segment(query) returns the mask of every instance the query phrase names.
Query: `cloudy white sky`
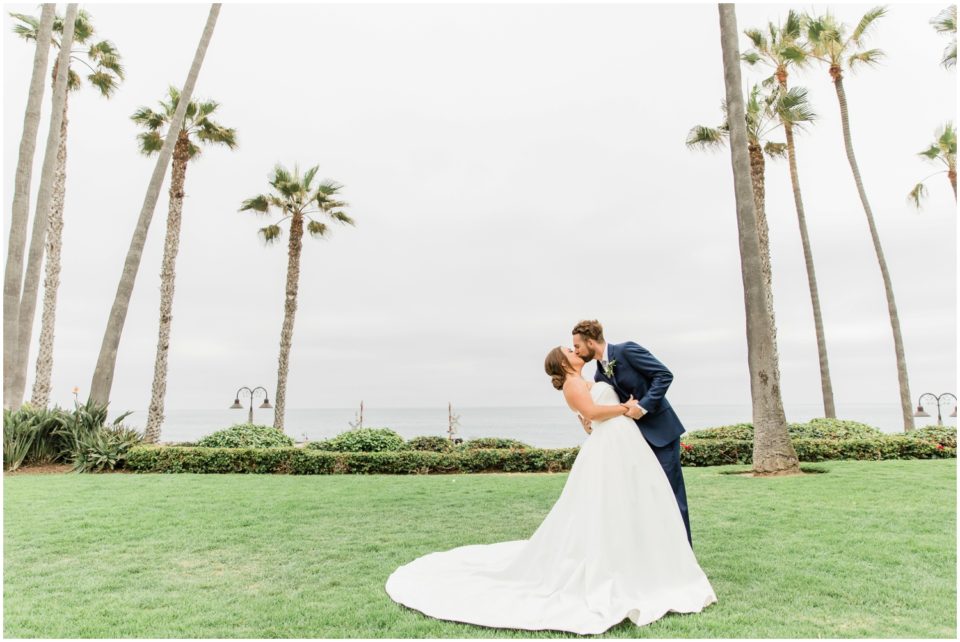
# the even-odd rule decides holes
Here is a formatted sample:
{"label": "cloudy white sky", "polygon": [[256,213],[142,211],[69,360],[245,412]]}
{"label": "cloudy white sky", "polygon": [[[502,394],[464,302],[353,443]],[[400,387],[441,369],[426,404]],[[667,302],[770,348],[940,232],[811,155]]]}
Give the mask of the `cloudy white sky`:
{"label": "cloudy white sky", "polygon": [[[167,409],[221,408],[241,385],[264,385],[274,397],[286,263],[286,242],[265,248],[256,231],[270,220],[237,211],[243,200],[264,190],[274,163],[320,166],[320,175],[341,182],[357,227],[336,229],[327,241],[305,239],[287,407],[414,406],[552,405],[560,402],[542,369],[543,356],[582,318],[600,318],[611,341],[636,340],[676,374],[668,396],[678,403],[749,403],[743,300],[729,152],[692,153],[683,144],[691,125],[719,123],[723,83],[716,5],[225,4],[194,97],[221,101],[218,121],[239,131],[237,151],[210,149],[188,169],[170,357]],[[912,393],[956,391],[956,209],[946,176],[931,178],[928,206],[919,214],[904,202],[908,189],[936,168],[917,158],[941,123],[956,116],[956,73],[938,66],[946,42],[927,22],[946,4],[894,5],[869,42],[888,53],[882,66],[846,76],[854,142],[891,271],[902,323]],[[140,105],[155,105],[170,84],[184,81],[209,5],[90,5],[99,34],[114,41],[123,56],[128,78],[111,101],[87,89],[71,97],[67,197],[52,401],[70,405],[73,385],[86,394],[132,231],[155,160],[138,156],[130,114]],[[815,67],[791,80],[808,88],[819,121],[798,143],[799,169],[817,269],[836,398],[842,415],[844,404],[898,402],[895,359],[882,282],[864,216],[844,157],[836,96],[825,69]],[[785,161],[768,163],[767,195],[784,400],[789,404],[820,402],[817,354],[803,258]],[[111,409],[147,408],[156,347],[160,264],[167,207],[166,187],[153,220],[120,349]],[[11,34],[12,18],[4,15],[4,235],[34,48]],[[740,30],[783,18],[789,5],[737,5]],[[853,23],[870,5],[829,5],[842,20]],[[48,108],[41,126],[35,178],[42,160]],[[7,4],[7,11],[39,12],[34,5]],[[32,383],[39,315],[27,389]],[[821,13],[827,5],[792,5]]]}

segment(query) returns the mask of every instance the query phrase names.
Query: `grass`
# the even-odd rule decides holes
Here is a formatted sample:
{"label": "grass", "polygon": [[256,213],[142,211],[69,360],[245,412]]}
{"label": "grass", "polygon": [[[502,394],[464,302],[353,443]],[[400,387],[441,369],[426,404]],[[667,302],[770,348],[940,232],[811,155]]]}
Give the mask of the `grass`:
{"label": "grass", "polygon": [[[565,637],[560,633],[498,630],[431,619],[391,602],[382,587],[395,567],[425,553],[471,543],[487,543],[528,537],[559,495],[567,474],[508,474],[428,476],[138,475],[16,475],[4,479],[4,637],[378,638]],[[603,637],[762,638],[868,637],[956,638],[956,460],[840,461],[817,464],[828,473],[760,480],[722,473],[747,467],[686,468],[695,551],[720,600],[698,615],[669,615],[645,628],[622,622]]]}

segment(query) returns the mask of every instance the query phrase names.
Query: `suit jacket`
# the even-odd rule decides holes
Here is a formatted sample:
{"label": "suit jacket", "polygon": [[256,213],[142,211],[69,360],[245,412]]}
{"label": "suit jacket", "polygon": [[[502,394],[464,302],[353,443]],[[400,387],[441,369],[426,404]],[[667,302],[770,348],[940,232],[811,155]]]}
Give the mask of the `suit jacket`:
{"label": "suit jacket", "polygon": [[673,374],[646,349],[634,342],[629,341],[621,344],[609,344],[608,348],[611,361],[615,361],[612,379],[606,376],[599,361],[594,381],[603,381],[612,385],[621,401],[625,401],[632,395],[647,412],[640,419],[634,420],[643,435],[652,446],[666,446],[684,434],[685,429],[665,396],[667,390],[673,379]]}

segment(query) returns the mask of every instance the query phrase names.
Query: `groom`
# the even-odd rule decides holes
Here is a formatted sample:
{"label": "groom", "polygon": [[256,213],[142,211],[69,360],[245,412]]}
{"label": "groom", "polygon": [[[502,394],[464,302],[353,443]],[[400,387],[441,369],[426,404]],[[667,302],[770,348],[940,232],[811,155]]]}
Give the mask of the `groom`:
{"label": "groom", "polygon": [[[580,321],[572,330],[574,351],[586,362],[597,359],[598,365],[595,380],[609,383],[616,391],[621,401],[626,401],[632,394],[639,404],[639,409],[627,414],[636,421],[641,433],[651,447],[672,486],[687,533],[688,541],[692,547],[686,495],[680,460],[680,435],[686,431],[664,395],[673,379],[672,373],[646,349],[636,343],[606,344],[601,324],[595,320]],[[584,427],[589,429],[589,421],[584,421]]]}

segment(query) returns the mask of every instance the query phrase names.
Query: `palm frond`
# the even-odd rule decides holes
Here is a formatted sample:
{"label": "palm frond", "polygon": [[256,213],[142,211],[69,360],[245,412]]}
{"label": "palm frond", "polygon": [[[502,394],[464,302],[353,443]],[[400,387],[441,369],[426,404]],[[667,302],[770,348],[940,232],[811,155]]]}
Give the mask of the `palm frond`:
{"label": "palm frond", "polygon": [[304,191],[309,191],[311,188],[314,179],[319,169],[319,165],[309,168],[302,177],[301,184]]}
{"label": "palm frond", "polygon": [[270,225],[260,229],[259,232],[266,244],[270,244],[280,239],[282,235],[282,230],[279,226],[274,224],[275,225]]}
{"label": "palm frond", "polygon": [[311,237],[322,237],[326,235],[328,228],[326,224],[312,220],[310,220],[307,225],[307,230]]}
{"label": "palm frond", "polygon": [[10,12],[9,15],[19,22],[14,25],[12,29],[13,33],[27,40],[36,40],[39,27],[39,18],[26,14]]}
{"label": "palm frond", "polygon": [[764,152],[768,157],[776,159],[785,157],[787,153],[787,144],[769,141],[764,146]]}
{"label": "palm frond", "polygon": [[115,75],[107,72],[99,71],[87,76],[88,82],[99,90],[101,94],[106,97],[110,97],[114,93],[118,86]]}
{"label": "palm frond", "polygon": [[781,30],[781,38],[785,41],[794,41],[801,37],[803,26],[803,15],[791,8],[788,12],[786,21]]}
{"label": "palm frond", "polygon": [[268,197],[264,195],[258,195],[254,197],[244,200],[239,211],[243,211],[252,210],[256,212],[263,213],[269,212],[268,211],[270,204]]}
{"label": "palm frond", "polygon": [[217,101],[211,100],[206,100],[198,103],[197,107],[198,119],[203,119],[208,117],[218,109],[220,105]]}
{"label": "palm frond", "polygon": [[765,36],[759,29],[752,28],[744,30],[744,34],[748,37],[755,48],[759,50],[767,50],[767,42]]}
{"label": "palm frond", "polygon": [[957,141],[956,130],[952,122],[947,122],[937,133],[937,138],[940,148],[948,154],[956,155],[957,147]]}
{"label": "palm frond", "polygon": [[326,179],[319,184],[317,189],[318,193],[324,196],[330,196],[336,194],[344,186],[331,179]]}
{"label": "palm frond", "polygon": [[122,81],[125,77],[125,70],[121,63],[121,56],[113,43],[107,40],[103,40],[91,46],[87,51],[87,55],[91,62],[103,70],[109,71],[116,75]]}
{"label": "palm frond", "polygon": [[861,45],[863,39],[872,29],[878,19],[886,15],[888,9],[884,6],[878,6],[869,10],[864,14],[851,35],[851,40],[858,45]]}
{"label": "palm frond", "polygon": [[139,151],[146,156],[160,151],[164,142],[158,131],[152,129],[151,131],[143,132],[137,135],[137,139],[139,143]]}
{"label": "palm frond", "polygon": [[713,128],[701,125],[696,125],[689,132],[685,143],[688,148],[713,149],[723,146],[727,137],[727,132],[720,128]]}
{"label": "palm frond", "polygon": [[939,156],[941,152],[941,148],[937,144],[933,144],[927,149],[917,154],[931,160],[936,160]]}
{"label": "palm frond", "polygon": [[80,76],[72,68],[68,68],[67,79],[67,87],[68,91],[75,91],[81,88],[82,84]]}
{"label": "palm frond", "polygon": [[155,112],[151,109],[147,107],[139,107],[131,117],[134,122],[151,130],[157,131],[166,124],[167,120],[166,114]]}
{"label": "palm frond", "polygon": [[[92,23],[91,16],[85,9],[79,9],[74,24],[74,44],[84,44],[94,35],[95,29]],[[60,28],[56,30],[62,34],[63,20],[61,17],[60,22]]]}
{"label": "palm frond", "polygon": [[923,182],[921,182],[916,184],[912,190],[908,193],[907,200],[910,203],[917,209],[921,209],[922,201],[927,197],[927,190]]}
{"label": "palm frond", "polygon": [[945,48],[942,58],[941,63],[945,68],[951,68],[956,65],[957,51],[957,44],[955,40]]}
{"label": "palm frond", "polygon": [[757,53],[752,51],[745,53],[740,57],[743,61],[751,65],[754,65],[760,62],[763,58]]}
{"label": "palm frond", "polygon": [[780,54],[783,59],[791,62],[800,66],[806,62],[807,54],[804,49],[795,45],[784,46],[780,51]]}
{"label": "palm frond", "polygon": [[851,70],[862,65],[870,66],[879,64],[880,61],[885,55],[883,51],[879,49],[871,49],[851,55],[848,60],[848,65]]}
{"label": "palm frond", "polygon": [[345,213],[339,210],[328,212],[328,213],[331,218],[341,223],[353,226],[357,223],[349,216]]}
{"label": "palm frond", "polygon": [[782,122],[800,127],[813,121],[817,118],[808,101],[808,92],[804,87],[796,86],[780,94],[776,103],[773,108]]}
{"label": "palm frond", "polygon": [[956,33],[957,29],[957,5],[949,5],[929,21],[938,33]]}
{"label": "palm frond", "polygon": [[236,130],[232,128],[227,128],[206,119],[202,120],[197,130],[197,138],[206,143],[219,144],[224,145],[233,150],[237,146],[236,135]]}

